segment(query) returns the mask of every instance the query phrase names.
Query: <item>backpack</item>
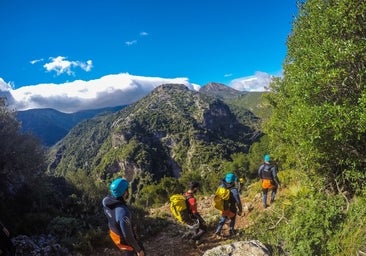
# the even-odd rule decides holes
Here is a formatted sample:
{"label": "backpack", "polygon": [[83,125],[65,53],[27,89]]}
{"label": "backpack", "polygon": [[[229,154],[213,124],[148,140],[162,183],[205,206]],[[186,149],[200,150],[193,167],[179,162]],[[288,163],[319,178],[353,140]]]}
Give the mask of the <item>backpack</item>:
{"label": "backpack", "polygon": [[215,208],[221,211],[225,211],[224,210],[225,201],[229,200],[230,196],[230,191],[229,189],[222,186],[221,186],[216,190],[213,202],[214,209]]}
{"label": "backpack", "polygon": [[187,203],[187,199],[184,195],[180,194],[172,194],[174,195],[170,196],[170,210],[172,214],[180,223],[184,223],[182,213],[188,209]]}

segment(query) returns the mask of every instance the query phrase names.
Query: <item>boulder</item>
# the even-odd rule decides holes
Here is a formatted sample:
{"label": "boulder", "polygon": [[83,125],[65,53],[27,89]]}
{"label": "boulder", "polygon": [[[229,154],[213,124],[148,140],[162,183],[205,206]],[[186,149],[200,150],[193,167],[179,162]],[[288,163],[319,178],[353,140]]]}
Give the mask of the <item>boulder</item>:
{"label": "boulder", "polygon": [[61,245],[56,242],[56,238],[51,235],[42,235],[29,237],[25,235],[19,235],[11,239],[16,248],[16,255],[25,255],[34,256],[38,255],[47,256],[67,256],[71,255],[67,249],[62,247]]}
{"label": "boulder", "polygon": [[259,256],[270,256],[271,254],[268,248],[260,242],[256,240],[252,240],[248,241],[240,241],[229,244],[218,246],[207,251],[202,255],[205,256]]}

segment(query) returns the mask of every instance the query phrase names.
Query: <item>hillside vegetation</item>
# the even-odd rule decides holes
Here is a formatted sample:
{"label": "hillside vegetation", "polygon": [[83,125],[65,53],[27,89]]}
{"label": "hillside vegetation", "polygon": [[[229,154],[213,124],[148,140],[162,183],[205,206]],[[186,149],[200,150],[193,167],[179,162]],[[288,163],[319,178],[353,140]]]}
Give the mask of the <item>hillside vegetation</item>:
{"label": "hillside vegetation", "polygon": [[[95,118],[80,124],[49,152],[45,152],[33,137],[19,133],[19,125],[13,113],[7,109],[5,100],[0,100],[0,176],[0,214],[13,234],[52,234],[75,254],[90,255],[113,255],[117,252],[108,237],[105,218],[102,213],[101,200],[107,193],[109,181],[118,176],[126,176],[131,180],[133,195],[131,201],[137,230],[151,255],[184,255],[195,256],[214,246],[240,240],[258,239],[270,249],[272,255],[366,255],[366,190],[365,186],[366,104],[365,88],[366,74],[366,2],[358,0],[309,0],[300,3],[298,16],[293,23],[293,30],[288,40],[288,52],[284,64],[283,77],[274,79],[269,92],[254,105],[265,108],[243,107],[245,96],[222,98],[190,91],[179,85],[162,85],[140,101],[116,113]],[[238,236],[216,240],[211,234],[217,223],[218,213],[210,205],[212,195],[224,174],[230,170],[246,180],[241,199],[245,204],[245,216],[238,220]],[[209,229],[201,244],[192,244],[180,239],[179,228],[167,210],[167,197],[173,193],[185,191],[189,180],[201,181],[202,188],[198,197],[202,214],[207,221]],[[264,153],[269,153],[278,165],[282,187],[274,204],[264,210],[260,205],[260,184],[255,175]],[[253,118],[246,119],[244,113],[250,113]]]}
{"label": "hillside vegetation", "polygon": [[[177,178],[188,173],[194,173],[202,180],[211,176],[215,182],[223,172],[222,162],[230,160],[233,154],[242,154],[248,152],[251,144],[258,140],[262,134],[259,129],[259,119],[247,110],[247,119],[238,119],[229,106],[215,97],[188,90],[184,85],[161,85],[141,100],[113,114],[101,116],[81,123],[72,130],[63,140],[50,150],[49,159],[50,163],[48,170],[51,174],[71,177],[80,172],[85,173],[89,176],[107,183],[114,177],[121,175],[127,178],[137,186],[133,187],[138,191],[140,187],[165,177],[173,177]],[[212,179],[206,185],[211,187]]]}

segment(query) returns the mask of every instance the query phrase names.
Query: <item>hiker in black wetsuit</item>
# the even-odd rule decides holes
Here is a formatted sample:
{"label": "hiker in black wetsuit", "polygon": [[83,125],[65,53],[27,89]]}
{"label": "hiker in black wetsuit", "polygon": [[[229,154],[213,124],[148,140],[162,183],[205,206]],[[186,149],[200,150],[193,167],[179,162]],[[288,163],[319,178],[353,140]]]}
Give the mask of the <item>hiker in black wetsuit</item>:
{"label": "hiker in black wetsuit", "polygon": [[277,170],[275,166],[276,165],[271,164],[271,160],[269,155],[267,153],[264,157],[264,163],[259,167],[258,172],[258,176],[261,180],[262,182],[261,187],[262,185],[262,199],[263,207],[266,208],[268,207],[267,200],[267,195],[269,190],[271,190],[271,196],[270,203],[272,204],[274,201],[276,196],[277,190],[281,185],[277,175]]}
{"label": "hiker in black wetsuit", "polygon": [[131,212],[127,206],[126,201],[129,195],[129,184],[127,180],[123,178],[119,178],[114,180],[110,185],[111,196],[106,196],[102,201],[104,212],[108,220],[108,224],[110,231],[110,236],[118,248],[123,252],[125,256],[144,256],[145,254],[142,244],[137,240],[132,228],[131,219]]}
{"label": "hiker in black wetsuit", "polygon": [[8,229],[0,222],[0,255],[5,255],[14,256],[15,254],[15,247],[10,238],[10,233]]}

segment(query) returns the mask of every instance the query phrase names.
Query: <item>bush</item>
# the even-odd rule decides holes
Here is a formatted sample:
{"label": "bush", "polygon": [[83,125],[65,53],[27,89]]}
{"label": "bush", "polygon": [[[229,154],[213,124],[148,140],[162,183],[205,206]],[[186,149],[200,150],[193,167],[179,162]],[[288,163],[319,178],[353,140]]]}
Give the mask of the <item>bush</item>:
{"label": "bush", "polygon": [[342,225],[338,232],[334,235],[330,242],[328,247],[332,252],[333,255],[345,256],[350,255],[361,255],[366,253],[366,229],[365,225],[366,221],[366,200],[364,196],[362,197],[355,197],[352,201],[350,205],[349,209],[346,213],[345,220]]}

